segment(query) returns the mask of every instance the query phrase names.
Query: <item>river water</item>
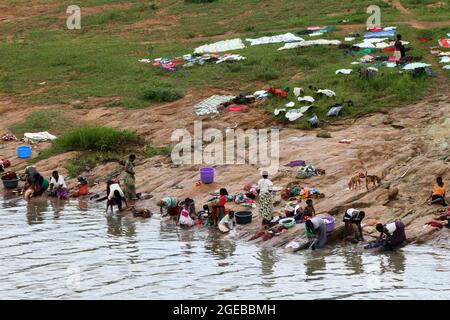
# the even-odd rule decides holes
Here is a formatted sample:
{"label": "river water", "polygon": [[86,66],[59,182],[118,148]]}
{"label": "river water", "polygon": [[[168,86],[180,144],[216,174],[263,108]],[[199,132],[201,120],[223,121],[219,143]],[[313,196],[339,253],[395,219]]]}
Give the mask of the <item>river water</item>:
{"label": "river water", "polygon": [[450,286],[450,250],[423,246],[408,246],[394,253],[382,254],[358,253],[352,245],[331,247],[320,251],[294,254],[285,253],[279,249],[265,249],[218,234],[212,230],[197,228],[180,230],[176,225],[163,219],[158,215],[143,221],[134,221],[104,214],[104,207],[81,200],[62,202],[55,200],[35,199],[29,204],[17,197],[6,197],[0,200],[0,212],[2,219],[0,226],[0,299],[7,299],[278,299],[408,299],[447,299]]}

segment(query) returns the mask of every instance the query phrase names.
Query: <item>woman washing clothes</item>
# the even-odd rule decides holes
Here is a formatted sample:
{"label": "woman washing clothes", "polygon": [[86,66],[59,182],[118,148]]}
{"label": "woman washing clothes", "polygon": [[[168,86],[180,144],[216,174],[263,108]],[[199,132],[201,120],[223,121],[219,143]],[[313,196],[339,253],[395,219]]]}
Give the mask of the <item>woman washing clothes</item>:
{"label": "woman washing clothes", "polygon": [[311,242],[309,249],[314,250],[324,247],[327,241],[327,234],[325,221],[319,217],[315,217],[305,221],[305,227],[306,233]]}
{"label": "woman washing clothes", "polygon": [[385,250],[391,251],[400,245],[406,240],[405,227],[402,221],[398,220],[397,221],[384,225],[380,223],[376,225],[376,230],[380,232],[380,236],[377,242],[382,245]]}
{"label": "woman washing clothes", "polygon": [[49,181],[39,174],[34,166],[28,166],[25,170],[26,182],[24,188],[24,196],[25,200],[29,200],[33,197],[41,196],[49,187]]}
{"label": "woman washing clothes", "polygon": [[213,223],[214,225],[218,225],[219,223],[225,215],[226,209],[225,210],[225,205],[227,201],[228,192],[225,188],[221,188],[219,192],[219,198],[212,206],[212,215],[211,213]]}
{"label": "woman washing clothes", "polygon": [[62,175],[59,175],[58,171],[52,171],[52,176],[50,180],[50,184],[49,195],[53,197],[57,197],[59,199],[67,199],[69,194],[68,195],[68,190],[64,179]]}
{"label": "woman washing clothes", "polygon": [[123,201],[128,208],[128,204],[123,191],[122,190],[118,181],[116,180],[109,180],[107,183],[107,202],[106,211],[107,213],[109,206],[111,209],[111,213],[113,213],[113,206],[117,206],[119,211],[122,211],[122,203]]}
{"label": "woman washing clothes", "polygon": [[273,217],[273,194],[272,196],[273,188],[273,184],[268,178],[268,172],[263,170],[262,175],[262,179],[259,180],[257,184],[257,190],[259,195],[258,198],[259,210],[259,214],[262,220],[262,224],[265,226],[269,225],[269,224]]}
{"label": "woman washing clothes", "polygon": [[234,217],[234,212],[232,211],[231,210],[228,214],[223,217],[219,223],[218,227],[221,232],[226,233],[227,233],[233,229],[235,224]]}
{"label": "woman washing clothes", "polygon": [[77,197],[84,196],[89,194],[88,182],[86,178],[82,176],[80,176],[76,179],[78,180],[78,185],[77,183],[78,190],[70,195],[72,196],[70,197]]}
{"label": "woman washing clothes", "polygon": [[135,177],[134,162],[136,158],[135,154],[131,154],[125,164],[124,170],[125,172],[124,184],[125,188],[124,189],[125,195],[128,200],[137,200],[135,182]]}
{"label": "woman washing clothes", "polygon": [[182,209],[179,216],[178,221],[178,222],[180,225],[181,226],[188,227],[192,227],[195,223],[191,216],[191,214],[189,210],[191,205],[189,201],[184,201],[182,205]]}
{"label": "woman washing clothes", "polygon": [[297,206],[295,212],[295,217],[294,217],[296,221],[301,221],[314,217],[315,213],[315,208],[314,208],[312,199],[307,199],[306,201],[306,205],[304,209],[296,210],[301,206],[299,205]]}
{"label": "woman washing clothes", "polygon": [[[163,198],[157,204],[160,208],[160,212],[162,216],[170,215],[171,216],[178,216],[178,215],[180,211],[180,207],[177,200],[174,197],[168,196]],[[167,213],[163,214],[163,213],[163,209],[165,209]]]}

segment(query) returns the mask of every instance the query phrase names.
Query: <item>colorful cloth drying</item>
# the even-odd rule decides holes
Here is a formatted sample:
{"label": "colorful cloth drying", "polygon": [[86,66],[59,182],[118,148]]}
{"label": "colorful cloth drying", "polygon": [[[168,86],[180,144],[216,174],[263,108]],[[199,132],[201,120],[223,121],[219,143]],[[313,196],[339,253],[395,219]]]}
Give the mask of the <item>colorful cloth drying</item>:
{"label": "colorful cloth drying", "polygon": [[3,135],[2,140],[5,141],[14,141],[19,140],[12,134],[8,134],[10,133]]}
{"label": "colorful cloth drying", "polygon": [[373,32],[369,32],[364,35],[364,38],[372,38],[389,37],[393,37],[396,35],[396,31],[395,29],[389,30],[384,29],[379,31]]}
{"label": "colorful cloth drying", "polygon": [[285,166],[293,168],[292,167],[302,166],[306,166],[306,162],[303,160],[295,160],[293,161],[292,161],[285,165]]}
{"label": "colorful cloth drying", "polygon": [[219,112],[217,108],[222,104],[232,100],[236,97],[234,96],[226,96],[214,95],[206,99],[195,105],[194,106],[195,111],[196,109],[196,114],[199,116],[214,114],[218,114]]}

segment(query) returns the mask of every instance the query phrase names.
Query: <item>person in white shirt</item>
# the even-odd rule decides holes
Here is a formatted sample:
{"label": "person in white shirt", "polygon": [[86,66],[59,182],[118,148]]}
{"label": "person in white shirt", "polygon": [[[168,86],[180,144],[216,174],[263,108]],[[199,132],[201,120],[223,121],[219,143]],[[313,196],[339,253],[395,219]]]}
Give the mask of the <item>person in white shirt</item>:
{"label": "person in white shirt", "polygon": [[112,214],[113,212],[113,206],[117,204],[119,211],[122,211],[122,201],[125,202],[126,207],[128,207],[128,204],[123,191],[122,190],[118,182],[114,180],[110,180],[107,184],[107,204],[106,211],[107,213],[109,206],[111,209]]}
{"label": "person in white shirt", "polygon": [[364,241],[363,233],[361,223],[362,221],[365,217],[365,212],[353,208],[349,208],[345,213],[343,218],[343,222],[345,223],[344,231],[343,240],[345,240],[347,233],[348,228],[353,225],[356,225],[358,231],[355,235],[354,241],[360,241],[358,240]]}
{"label": "person in white shirt", "polygon": [[231,210],[228,214],[223,217],[219,223],[218,227],[221,232],[226,233],[233,229],[234,227],[235,222],[234,221],[234,212],[232,211]]}
{"label": "person in white shirt", "polygon": [[51,180],[50,178],[49,195],[52,196],[56,197],[59,199],[67,199],[69,195],[67,187],[65,183],[64,177],[61,175],[59,175],[58,171],[54,171],[53,170]]}
{"label": "person in white shirt", "polygon": [[262,179],[259,180],[257,184],[257,190],[259,195],[258,198],[259,210],[259,214],[262,220],[263,225],[268,225],[273,217],[273,194],[272,196],[273,188],[273,184],[268,178],[268,171],[263,171],[262,175]]}

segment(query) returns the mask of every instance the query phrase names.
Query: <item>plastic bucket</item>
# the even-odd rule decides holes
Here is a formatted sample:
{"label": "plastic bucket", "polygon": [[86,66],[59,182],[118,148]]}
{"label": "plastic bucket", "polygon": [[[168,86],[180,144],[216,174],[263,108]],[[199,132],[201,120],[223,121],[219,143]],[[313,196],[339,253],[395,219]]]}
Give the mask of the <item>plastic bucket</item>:
{"label": "plastic bucket", "polygon": [[4,187],[10,189],[17,188],[18,186],[19,179],[15,179],[13,180],[2,180]]}
{"label": "plastic bucket", "polygon": [[210,184],[214,182],[214,168],[208,167],[206,168],[200,168],[199,173],[200,171],[200,179],[203,184]]}
{"label": "plastic bucket", "polygon": [[324,221],[326,225],[326,231],[329,232],[333,231],[334,229],[335,218],[330,216],[329,216],[322,218]]}
{"label": "plastic bucket", "polygon": [[248,211],[243,211],[239,212],[236,212],[235,215],[236,223],[239,224],[244,224],[251,223],[252,219],[252,212]]}
{"label": "plastic bucket", "polygon": [[19,146],[18,148],[17,146],[17,151],[19,159],[20,158],[28,158],[30,157],[32,148],[29,146]]}

